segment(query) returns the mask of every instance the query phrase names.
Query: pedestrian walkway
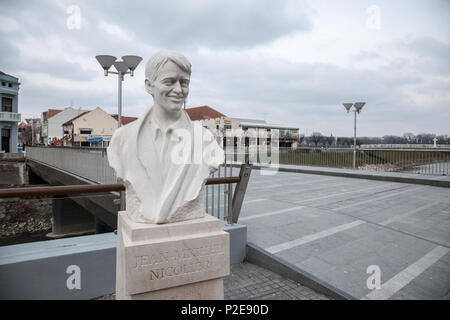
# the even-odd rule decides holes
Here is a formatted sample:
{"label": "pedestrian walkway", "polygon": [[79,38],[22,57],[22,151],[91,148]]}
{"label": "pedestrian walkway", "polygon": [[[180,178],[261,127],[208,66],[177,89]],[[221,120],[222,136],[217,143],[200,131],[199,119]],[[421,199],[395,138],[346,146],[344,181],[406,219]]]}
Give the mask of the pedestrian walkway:
{"label": "pedestrian walkway", "polygon": [[[248,226],[248,242],[253,243],[267,252],[324,282],[332,288],[336,288],[357,299],[450,299],[450,189],[442,187],[331,176],[284,172],[277,172],[271,175],[261,174],[261,170],[253,170],[239,221]],[[381,287],[374,290],[379,278]]]}

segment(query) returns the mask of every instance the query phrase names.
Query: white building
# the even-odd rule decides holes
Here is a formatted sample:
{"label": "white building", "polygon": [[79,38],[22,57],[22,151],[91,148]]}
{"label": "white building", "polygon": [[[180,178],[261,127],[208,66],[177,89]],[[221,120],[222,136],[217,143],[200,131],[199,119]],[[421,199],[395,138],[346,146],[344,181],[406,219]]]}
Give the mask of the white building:
{"label": "white building", "polygon": [[18,93],[20,84],[17,78],[8,74],[6,74],[0,71],[0,148],[0,152],[14,153],[18,152],[17,144],[18,140],[18,124],[21,120],[21,115],[18,111]]}
{"label": "white building", "polygon": [[47,138],[45,144],[54,139],[60,140],[64,136],[63,129],[63,124],[89,110],[76,109],[69,107],[56,114],[47,119]]}
{"label": "white building", "polygon": [[223,140],[222,147],[253,146],[271,145],[272,140],[277,142],[276,147],[283,147],[296,148],[299,135],[299,128],[278,124],[272,124],[262,120],[230,118],[208,106],[203,106],[199,107],[186,109],[186,110],[192,121],[201,121],[203,126],[211,130],[218,140]]}
{"label": "white building", "polygon": [[[271,137],[274,130],[277,130],[278,137],[279,143],[279,147],[283,148],[284,147],[296,148],[298,145],[299,132],[299,128],[294,127],[280,124],[267,123],[263,120],[239,119],[240,123],[239,124],[243,131],[245,132],[249,130],[255,130],[258,134],[265,131],[268,137]],[[260,145],[259,141],[257,144]]]}

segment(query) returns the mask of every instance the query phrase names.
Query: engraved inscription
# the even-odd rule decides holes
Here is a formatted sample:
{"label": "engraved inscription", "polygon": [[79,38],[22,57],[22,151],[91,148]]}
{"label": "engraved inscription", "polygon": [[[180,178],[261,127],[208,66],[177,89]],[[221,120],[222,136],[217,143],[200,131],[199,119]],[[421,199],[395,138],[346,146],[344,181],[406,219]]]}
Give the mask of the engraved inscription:
{"label": "engraved inscription", "polygon": [[163,251],[154,251],[144,255],[135,256],[135,263],[134,268],[136,271],[144,269],[148,270],[149,280],[160,280],[169,277],[177,276],[205,271],[212,268],[214,256],[224,254],[223,242],[219,241],[212,241],[211,243],[193,248],[175,248],[171,250]]}

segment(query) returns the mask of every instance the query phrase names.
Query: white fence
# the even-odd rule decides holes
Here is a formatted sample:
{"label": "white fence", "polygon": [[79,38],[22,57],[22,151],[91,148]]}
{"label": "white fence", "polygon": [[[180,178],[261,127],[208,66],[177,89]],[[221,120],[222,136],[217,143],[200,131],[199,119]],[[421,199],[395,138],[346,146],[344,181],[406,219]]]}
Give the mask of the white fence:
{"label": "white fence", "polygon": [[38,161],[62,170],[69,172],[97,183],[108,184],[112,184],[117,182],[116,176],[108,163],[106,149],[88,148],[36,147],[25,147],[26,158]]}
{"label": "white fence", "polygon": [[450,150],[450,145],[441,144],[437,144],[435,147],[434,144],[363,144],[359,147],[362,149],[366,148],[371,149],[443,149]]}

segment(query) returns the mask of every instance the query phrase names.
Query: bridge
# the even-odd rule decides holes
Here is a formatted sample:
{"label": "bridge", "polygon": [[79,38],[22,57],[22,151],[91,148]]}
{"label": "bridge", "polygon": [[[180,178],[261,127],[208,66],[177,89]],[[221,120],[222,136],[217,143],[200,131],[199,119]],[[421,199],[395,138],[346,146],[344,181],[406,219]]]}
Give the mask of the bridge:
{"label": "bridge", "polygon": [[[450,180],[448,176],[326,168],[291,165],[280,165],[277,174],[272,174],[262,165],[255,165],[246,193],[241,212],[237,221],[248,229],[245,240],[247,244],[245,259],[335,298],[354,299],[450,299]],[[116,183],[112,170],[108,169],[104,150],[92,150],[27,148],[27,163],[31,169],[39,171],[50,181],[69,181],[94,185],[101,183]],[[233,212],[233,201],[237,185],[232,188],[231,206],[228,184],[208,185],[205,196],[208,212],[220,218],[226,224],[233,215],[228,214],[230,207]],[[96,236],[96,243],[89,242],[99,255],[106,255],[108,263],[104,267],[113,282],[112,255],[115,239],[111,232]],[[213,178],[241,176],[243,168],[224,166]],[[79,236],[77,246],[86,248],[88,239]],[[63,296],[72,297],[64,287],[57,291]],[[60,242],[57,250],[73,243]],[[120,199],[120,194],[116,193],[114,199]],[[90,279],[100,287],[98,280]],[[85,167],[89,158],[90,168]],[[85,258],[86,265],[91,260]],[[114,290],[110,287],[102,290]]]}
{"label": "bridge", "polygon": [[[108,165],[106,149],[26,147],[26,166],[31,173],[38,176],[52,186],[45,186],[7,189],[0,190],[0,198],[16,198],[16,209],[19,210],[21,199],[29,199],[34,197],[51,199],[52,219],[52,232],[47,236],[60,239],[0,247],[0,287],[10,289],[0,291],[0,298],[7,299],[41,299],[52,298],[88,299],[115,292],[115,272],[117,212],[125,209],[125,188],[115,176],[113,171]],[[237,264],[245,259],[247,227],[237,223],[251,172],[252,165],[243,164],[233,169],[231,165],[224,163],[217,172],[208,178],[204,190],[205,206],[207,213],[221,219],[222,229],[230,234],[230,264]],[[66,276],[63,270],[70,265],[80,266],[88,276],[83,279],[84,291],[71,291],[64,285]]]}
{"label": "bridge", "polygon": [[[76,185],[117,184],[118,180],[108,162],[106,148],[71,148],[27,147],[26,152],[27,167],[34,173],[52,185]],[[117,219],[117,212],[121,205],[124,210],[124,192],[112,191],[101,195],[66,198],[59,201],[55,198],[53,212],[53,233],[49,236],[58,237],[77,234],[112,231],[116,229]],[[240,212],[251,170],[251,166],[243,164],[232,180],[232,164],[225,164],[208,179],[204,197],[207,212],[229,224],[236,223]]]}

